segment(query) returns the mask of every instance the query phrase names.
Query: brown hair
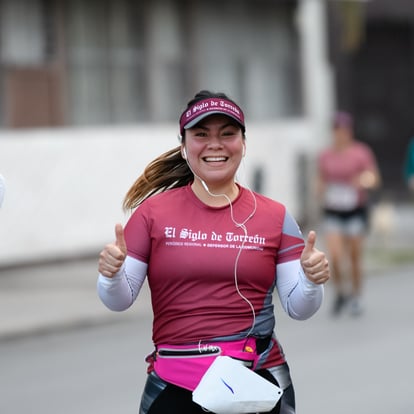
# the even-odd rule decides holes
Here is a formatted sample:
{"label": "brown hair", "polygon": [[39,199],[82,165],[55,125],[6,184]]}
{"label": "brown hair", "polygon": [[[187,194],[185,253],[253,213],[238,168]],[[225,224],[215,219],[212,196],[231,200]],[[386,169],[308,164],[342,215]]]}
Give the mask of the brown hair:
{"label": "brown hair", "polygon": [[[162,154],[148,164],[144,171],[136,180],[128,191],[124,199],[123,204],[124,210],[131,210],[137,207],[146,199],[153,195],[169,189],[185,186],[194,180],[194,176],[186,161],[182,156],[181,151],[181,145]],[[215,93],[203,90],[198,93],[188,102],[187,107],[188,108],[197,102],[209,98],[224,98],[231,101],[224,93]],[[182,137],[182,142],[185,142],[185,131]]]}
{"label": "brown hair", "polygon": [[147,198],[155,194],[166,190],[170,188],[174,188],[184,186],[193,180],[193,174],[181,154],[181,145],[164,153],[148,164],[143,173],[136,180],[128,191],[123,202],[123,208],[126,210],[135,208]]}

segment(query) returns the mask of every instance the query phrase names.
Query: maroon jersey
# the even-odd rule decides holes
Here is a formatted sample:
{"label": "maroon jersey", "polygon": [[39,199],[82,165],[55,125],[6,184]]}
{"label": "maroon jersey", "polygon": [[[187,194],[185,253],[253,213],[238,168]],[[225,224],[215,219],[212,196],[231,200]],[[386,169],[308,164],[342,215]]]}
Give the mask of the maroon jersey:
{"label": "maroon jersey", "polygon": [[[154,343],[185,343],[233,335],[248,331],[252,323],[252,310],[236,290],[236,280],[239,290],[254,306],[256,318],[253,334],[270,335],[274,327],[273,307],[271,298],[276,280],[276,264],[298,259],[304,246],[303,239],[298,227],[283,205],[268,198],[241,188],[238,198],[232,203],[233,219],[230,206],[216,208],[207,206],[194,195],[189,185],[161,193],[144,201],[132,215],[125,229],[125,236],[129,255],[148,264],[148,281],[150,285],[154,315],[153,336]],[[236,224],[244,221],[253,212],[256,197],[256,213],[246,222],[247,234]],[[236,258],[242,248],[236,269]]]}

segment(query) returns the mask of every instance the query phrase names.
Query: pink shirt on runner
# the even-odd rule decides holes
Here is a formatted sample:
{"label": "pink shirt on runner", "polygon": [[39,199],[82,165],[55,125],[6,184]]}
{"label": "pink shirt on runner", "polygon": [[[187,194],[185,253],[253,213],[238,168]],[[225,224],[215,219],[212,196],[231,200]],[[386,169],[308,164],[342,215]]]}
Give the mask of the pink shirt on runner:
{"label": "pink shirt on runner", "polygon": [[[154,195],[142,203],[132,215],[125,228],[125,237],[128,248],[128,255],[148,264],[147,274],[151,292],[154,316],[153,331],[153,343],[182,344],[235,335],[249,331],[252,324],[252,310],[237,292],[235,284],[235,263],[240,247],[244,243],[237,267],[237,281],[240,292],[255,306],[256,324],[252,333],[261,336],[272,334],[274,326],[272,296],[276,278],[276,264],[299,259],[304,246],[304,242],[300,230],[283,205],[255,192],[257,206],[255,214],[246,222],[247,234],[232,221],[230,206],[216,208],[207,206],[198,199],[189,185]],[[254,198],[250,191],[240,187],[239,197],[232,203],[234,220],[240,224],[254,211]],[[278,349],[278,355],[274,355],[272,360],[283,359],[282,351]]]}
{"label": "pink shirt on runner", "polygon": [[354,142],[351,146],[341,151],[330,148],[323,151],[318,158],[318,164],[319,172],[326,185],[326,189],[324,206],[333,210],[351,210],[364,205],[367,200],[367,192],[361,187],[355,184],[357,177],[363,172],[367,170],[372,170],[376,168],[376,161],[371,149],[365,144],[361,142]]}

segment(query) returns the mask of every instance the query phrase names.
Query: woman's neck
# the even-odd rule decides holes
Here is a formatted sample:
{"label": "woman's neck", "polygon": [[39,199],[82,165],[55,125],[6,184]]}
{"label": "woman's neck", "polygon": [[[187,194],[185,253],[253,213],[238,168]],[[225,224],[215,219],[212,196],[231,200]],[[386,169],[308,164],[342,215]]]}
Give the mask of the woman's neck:
{"label": "woman's neck", "polygon": [[215,186],[204,183],[204,185],[197,177],[192,184],[191,187],[195,195],[204,203],[212,207],[221,207],[229,204],[229,199],[232,203],[236,199],[239,194],[240,189],[238,185],[234,182],[227,186]]}

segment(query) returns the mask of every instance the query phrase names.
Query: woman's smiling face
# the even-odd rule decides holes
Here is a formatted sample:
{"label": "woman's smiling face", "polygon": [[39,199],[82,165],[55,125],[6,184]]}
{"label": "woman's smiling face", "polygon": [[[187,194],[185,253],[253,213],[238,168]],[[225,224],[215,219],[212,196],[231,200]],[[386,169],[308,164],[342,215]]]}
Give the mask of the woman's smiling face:
{"label": "woman's smiling face", "polygon": [[205,181],[209,186],[217,188],[223,188],[234,183],[235,176],[245,151],[245,141],[244,136],[239,124],[227,116],[223,115],[211,115],[201,121],[195,126],[187,130],[185,134],[185,147],[187,156],[187,160],[194,173]]}

